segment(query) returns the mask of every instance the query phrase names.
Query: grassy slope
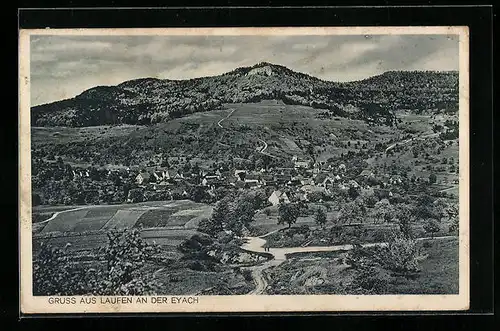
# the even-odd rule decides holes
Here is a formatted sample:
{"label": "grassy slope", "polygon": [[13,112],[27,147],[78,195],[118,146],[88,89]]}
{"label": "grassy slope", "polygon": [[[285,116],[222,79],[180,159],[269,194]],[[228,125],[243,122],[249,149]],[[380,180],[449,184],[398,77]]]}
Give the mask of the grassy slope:
{"label": "grassy slope", "polygon": [[[304,155],[305,146],[310,143],[316,146],[323,146],[324,151],[319,151],[321,160],[350,150],[336,145],[342,142],[362,140],[363,141],[385,140],[394,137],[394,131],[389,128],[381,126],[369,126],[361,121],[339,118],[322,119],[318,117],[320,110],[304,106],[293,106],[274,101],[264,101],[259,103],[241,104],[227,104],[223,110],[197,113],[181,118],[151,126],[107,126],[83,128],[32,128],[34,150],[40,147],[57,155],[62,154],[65,161],[83,165],[89,165],[88,161],[74,158],[75,150],[79,148],[95,152],[95,160],[105,159],[112,164],[119,165],[123,157],[132,155],[139,164],[145,160],[156,159],[159,145],[163,148],[163,152],[172,155],[191,154],[202,158],[224,160],[228,154],[234,154],[242,149],[254,152],[262,145],[259,138],[269,143],[268,153],[289,157],[296,154]],[[236,109],[232,116],[223,122],[224,129],[217,126],[217,122],[228,114],[231,109]]]}
{"label": "grassy slope", "polygon": [[[349,294],[345,289],[345,285],[351,282],[353,278],[353,271],[341,262],[345,253],[331,252],[330,253],[314,254],[316,253],[296,255],[281,265],[268,271],[271,286],[275,294],[312,294],[317,292],[335,294]],[[458,239],[452,239],[448,240],[432,241],[430,247],[422,247],[422,252],[429,255],[420,265],[421,271],[418,277],[414,279],[407,279],[400,276],[391,276],[389,272],[384,280],[387,286],[384,294],[458,294]],[[314,280],[318,281],[316,285],[312,284]],[[289,286],[290,280],[295,286]]]}

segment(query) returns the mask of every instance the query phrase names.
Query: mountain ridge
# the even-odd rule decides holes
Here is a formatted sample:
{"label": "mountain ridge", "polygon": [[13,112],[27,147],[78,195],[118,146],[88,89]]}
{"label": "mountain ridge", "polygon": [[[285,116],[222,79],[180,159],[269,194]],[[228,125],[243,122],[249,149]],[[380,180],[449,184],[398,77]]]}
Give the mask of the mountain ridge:
{"label": "mountain ridge", "polygon": [[[275,64],[262,62],[252,66],[240,67],[220,75],[178,80],[151,78],[140,78],[126,81],[116,85],[96,86],[81,93],[75,97],[32,107],[32,122],[37,126],[91,126],[109,124],[152,124],[183,116],[191,113],[219,109],[224,103],[245,103],[271,99],[281,100],[288,104],[306,105],[314,108],[326,110],[332,115],[351,117],[388,124],[394,120],[393,112],[402,109],[418,112],[427,109],[443,110],[458,109],[458,72],[414,71],[390,71],[358,81],[350,82],[340,82],[328,81]],[[360,111],[354,112],[346,112],[353,106]]]}

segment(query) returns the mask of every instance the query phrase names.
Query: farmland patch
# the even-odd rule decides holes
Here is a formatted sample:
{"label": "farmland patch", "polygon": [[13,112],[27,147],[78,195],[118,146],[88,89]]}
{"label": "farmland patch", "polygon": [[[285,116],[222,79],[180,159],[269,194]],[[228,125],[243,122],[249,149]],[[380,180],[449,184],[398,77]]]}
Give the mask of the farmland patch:
{"label": "farmland patch", "polygon": [[63,212],[59,214],[52,220],[48,222],[48,223],[42,231],[43,233],[52,232],[67,232],[72,231],[75,226],[84,218],[88,211],[88,209],[80,209],[73,211]]}
{"label": "farmland patch", "polygon": [[90,209],[83,219],[75,225],[72,231],[77,232],[94,231],[99,230],[113,217],[116,212],[116,208],[102,208],[98,208]]}
{"label": "farmland patch", "polygon": [[103,226],[103,230],[117,229],[121,229],[130,228],[134,226],[137,221],[147,210],[125,209],[127,210],[118,210],[112,218]]}
{"label": "farmland patch", "polygon": [[169,225],[169,219],[172,214],[175,210],[171,208],[164,208],[158,209],[149,210],[142,214],[135,224],[135,228],[141,226],[145,228],[162,227]]}

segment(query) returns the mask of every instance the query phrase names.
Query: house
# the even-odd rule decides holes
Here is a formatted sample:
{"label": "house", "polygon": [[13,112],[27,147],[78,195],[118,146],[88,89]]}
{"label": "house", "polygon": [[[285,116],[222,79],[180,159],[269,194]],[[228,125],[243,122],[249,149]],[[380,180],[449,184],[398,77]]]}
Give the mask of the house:
{"label": "house", "polygon": [[234,176],[239,180],[243,181],[245,179],[246,175],[246,170],[235,170],[234,172]]}
{"label": "house", "polygon": [[297,192],[295,193],[289,193],[288,196],[290,201],[293,202],[307,202],[306,194]]}
{"label": "house", "polygon": [[257,179],[245,179],[244,183],[246,188],[251,188],[260,187],[261,185],[260,181]]}
{"label": "house", "polygon": [[301,180],[298,178],[291,178],[286,184],[286,185],[291,186],[297,186],[301,185]]}
{"label": "house", "polygon": [[178,174],[177,171],[173,170],[163,170],[162,173],[162,177],[167,180],[170,179],[174,179],[174,177]]}
{"label": "house", "polygon": [[323,173],[316,175],[314,178],[314,182],[316,185],[320,185],[321,184],[327,179],[328,179],[328,175],[324,173]]}
{"label": "house", "polygon": [[261,184],[267,186],[271,186],[276,184],[275,179],[274,181],[274,176],[273,176],[270,174],[262,174],[260,180],[261,180]]}
{"label": "house", "polygon": [[338,187],[339,189],[345,191],[346,189],[347,191],[349,187],[346,185],[342,183],[339,183]]}
{"label": "house", "polygon": [[379,199],[380,200],[385,198],[386,199],[392,196],[392,192],[386,189],[381,189],[375,188],[374,191],[374,193]]}
{"label": "house", "polygon": [[219,178],[216,176],[208,176],[204,178],[203,177],[202,184],[204,186],[208,186],[213,187],[219,184]]}
{"label": "house", "polygon": [[299,160],[294,162],[294,167],[297,169],[306,169],[310,168],[310,162],[308,161],[301,161]]}
{"label": "house", "polygon": [[324,187],[332,187],[335,181],[335,178],[334,178],[327,176],[329,177],[325,178],[323,182],[319,184],[319,186]]}
{"label": "house", "polygon": [[340,164],[338,168],[341,173],[345,173],[346,171],[346,165],[344,164]]}
{"label": "house", "polygon": [[291,180],[291,176],[290,175],[286,175],[278,174],[276,176],[275,174],[274,181],[279,185],[283,185]]}
{"label": "house", "polygon": [[141,185],[149,182],[150,178],[151,177],[149,173],[145,172],[140,172],[136,177],[135,179],[137,184]]}
{"label": "house", "polygon": [[260,174],[252,173],[248,173],[244,178],[245,187],[256,187],[261,186]]}
{"label": "house", "polygon": [[288,195],[284,192],[278,191],[280,190],[275,190],[270,196],[268,199],[269,202],[274,206],[275,206],[281,203],[281,202],[286,203],[290,203],[290,201]]}
{"label": "house", "polygon": [[392,184],[401,184],[402,182],[402,177],[398,175],[394,175],[396,176],[392,176],[389,180],[389,183]]}
{"label": "house", "polygon": [[79,177],[81,177],[81,171],[78,171],[72,170],[73,178],[75,179]]}
{"label": "house", "polygon": [[174,171],[170,171],[168,175],[168,179],[178,180],[183,179],[184,179],[184,174],[181,173],[177,171],[173,170]]}
{"label": "house", "polygon": [[164,181],[159,182],[154,184],[153,185],[154,190],[164,190],[168,188],[168,187],[172,185],[171,183]]}
{"label": "house", "polygon": [[166,175],[165,171],[155,171],[154,170],[153,175],[155,178],[157,182],[159,182],[163,180],[164,178],[165,180]]}
{"label": "house", "polygon": [[320,192],[323,193],[325,192],[325,189],[326,188],[313,185],[305,185],[301,187],[300,190],[306,193]]}
{"label": "house", "polygon": [[301,181],[301,185],[313,185],[314,183],[314,179],[312,178],[302,178]]}

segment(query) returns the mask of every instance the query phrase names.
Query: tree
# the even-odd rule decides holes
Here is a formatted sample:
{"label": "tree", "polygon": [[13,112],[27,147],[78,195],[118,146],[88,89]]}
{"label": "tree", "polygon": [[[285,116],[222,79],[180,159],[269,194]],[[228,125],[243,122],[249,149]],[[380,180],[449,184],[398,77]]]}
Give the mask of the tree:
{"label": "tree", "polygon": [[113,230],[107,233],[108,241],[108,245],[105,250],[105,259],[107,262],[107,269],[105,275],[104,287],[102,291],[104,295],[139,295],[150,292],[154,289],[153,283],[141,274],[137,273],[144,265],[146,261],[155,251],[156,247],[150,245],[143,240],[141,236],[140,229],[133,228],[122,230]]}
{"label": "tree", "polygon": [[340,222],[345,224],[360,223],[363,221],[365,215],[364,211],[362,207],[359,203],[358,201],[347,202],[341,209],[340,212],[339,220]]}
{"label": "tree", "polygon": [[295,224],[299,215],[297,206],[293,203],[286,204],[284,203],[280,203],[278,209],[278,224],[288,224],[288,228],[290,228],[292,224]]}
{"label": "tree", "polygon": [[429,175],[429,183],[431,184],[435,184],[437,181],[437,176],[433,173]]}
{"label": "tree", "polygon": [[198,231],[208,234],[212,236],[215,236],[222,231],[223,231],[223,224],[216,221],[212,218],[208,219],[204,218],[199,222],[198,227]]}
{"label": "tree", "polygon": [[224,198],[216,203],[213,209],[211,219],[216,223],[221,225],[221,227],[226,224],[231,213],[230,207],[230,203],[228,198]]}
{"label": "tree", "polygon": [[399,229],[402,235],[406,239],[413,239],[413,233],[411,225],[415,218],[415,212],[413,208],[405,205],[401,205],[396,211],[396,219],[399,226]]}
{"label": "tree", "polygon": [[431,235],[431,238],[433,238],[435,233],[439,232],[440,230],[439,224],[434,220],[432,219],[426,222],[423,227],[425,231]]}
{"label": "tree", "polygon": [[312,202],[318,202],[324,199],[324,193],[319,191],[314,191],[308,194],[308,200]]}
{"label": "tree", "polygon": [[394,212],[395,212],[394,208],[391,204],[388,199],[383,199],[381,200],[375,204],[375,214],[374,212],[375,219],[381,220],[384,223],[390,222],[394,217]]}
{"label": "tree", "polygon": [[402,236],[394,233],[387,244],[387,246],[382,249],[381,256],[381,262],[384,267],[395,272],[399,272],[404,274],[418,272],[419,270],[419,261],[423,258],[418,247],[416,240]]}
{"label": "tree", "polygon": [[46,244],[42,244],[40,252],[34,256],[33,267],[33,295],[61,295],[70,294],[75,295],[75,293],[70,293],[73,288],[71,283],[73,270],[72,270],[68,255],[65,250],[56,247],[52,247]]}
{"label": "tree", "polygon": [[190,186],[187,191],[188,191],[188,195],[191,200],[195,202],[201,202],[209,199],[210,197],[203,187],[199,186]]}
{"label": "tree", "polygon": [[251,197],[247,196],[242,196],[236,200],[234,204],[233,212],[232,216],[236,219],[240,221],[245,225],[247,225],[252,222],[255,215],[255,210],[253,202]]}
{"label": "tree", "polygon": [[320,208],[319,207],[316,211],[315,216],[315,220],[316,224],[324,228],[325,224],[326,224],[327,220],[326,214],[324,210]]}
{"label": "tree", "polygon": [[448,215],[447,210],[448,204],[445,199],[441,198],[438,199],[433,202],[433,207],[431,211],[432,217],[430,218],[435,218],[440,221]]}
{"label": "tree", "polygon": [[133,203],[140,202],[144,201],[144,195],[142,190],[138,188],[133,189],[129,190],[128,195],[128,199]]}
{"label": "tree", "polygon": [[450,233],[455,232],[459,230],[459,218],[458,216],[459,212],[457,206],[453,205],[447,208],[446,212],[448,216],[448,217],[451,221],[451,222],[449,226],[449,231]]}

